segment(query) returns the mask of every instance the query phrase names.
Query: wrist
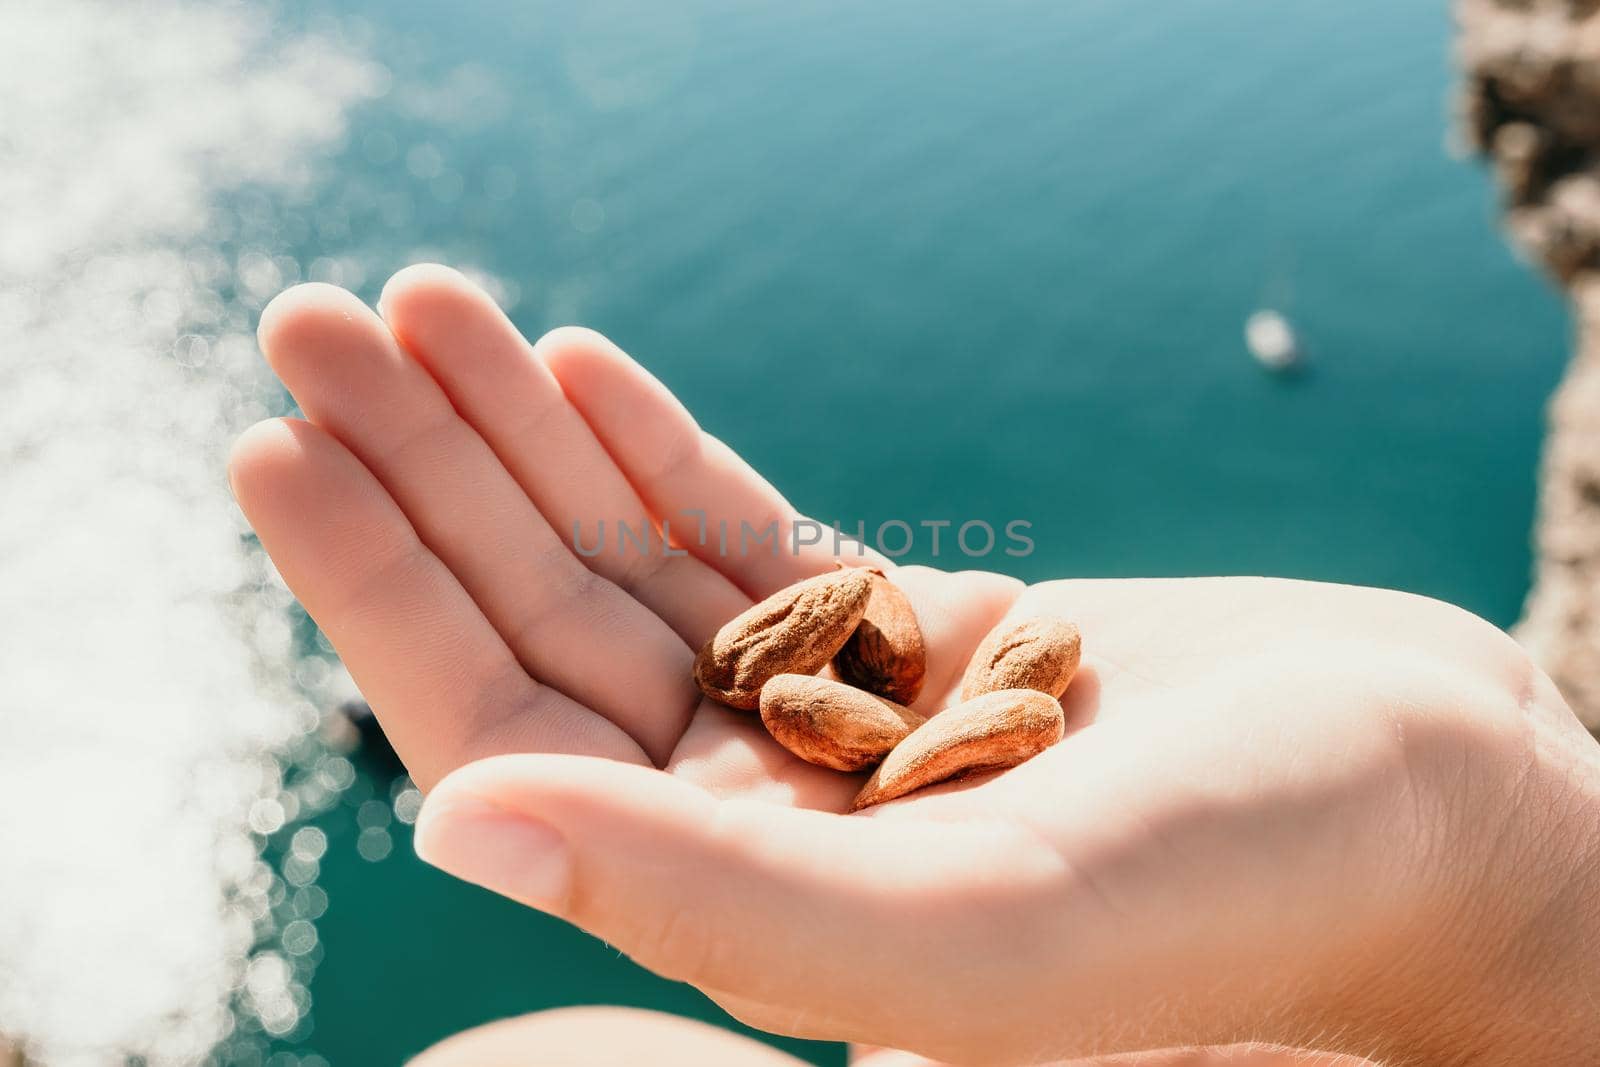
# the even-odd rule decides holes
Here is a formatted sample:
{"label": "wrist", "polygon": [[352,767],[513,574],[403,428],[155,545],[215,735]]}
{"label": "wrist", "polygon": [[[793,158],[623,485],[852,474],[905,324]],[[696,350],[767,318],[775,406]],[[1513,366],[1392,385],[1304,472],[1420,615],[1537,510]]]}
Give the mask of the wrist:
{"label": "wrist", "polygon": [[1438,897],[1440,920],[1414,948],[1419,961],[1409,1006],[1429,1006],[1408,1016],[1404,999],[1391,1014],[1386,1043],[1393,1063],[1505,1067],[1533,1063],[1561,1067],[1591,1064],[1600,1045],[1600,846],[1600,749],[1561,705],[1558,713],[1531,708],[1526,733],[1510,753],[1499,748],[1479,765],[1495,767],[1503,788],[1481,793],[1491,802],[1458,827],[1462,846],[1440,853],[1450,891]]}

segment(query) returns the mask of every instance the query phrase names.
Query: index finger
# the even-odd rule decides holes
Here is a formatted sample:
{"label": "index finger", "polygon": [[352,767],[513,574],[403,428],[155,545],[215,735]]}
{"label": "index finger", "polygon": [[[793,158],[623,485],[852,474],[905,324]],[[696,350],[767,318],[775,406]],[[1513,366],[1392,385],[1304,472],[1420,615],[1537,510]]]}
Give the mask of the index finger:
{"label": "index finger", "polygon": [[610,721],[529,676],[454,576],[419,540],[397,505],[360,461],[323,430],[298,420],[269,420],[242,434],[230,460],[230,477],[241,506],[287,584],[334,645],[414,779],[425,789],[454,768],[490,754],[544,752],[596,755],[634,763],[649,762],[638,745]]}

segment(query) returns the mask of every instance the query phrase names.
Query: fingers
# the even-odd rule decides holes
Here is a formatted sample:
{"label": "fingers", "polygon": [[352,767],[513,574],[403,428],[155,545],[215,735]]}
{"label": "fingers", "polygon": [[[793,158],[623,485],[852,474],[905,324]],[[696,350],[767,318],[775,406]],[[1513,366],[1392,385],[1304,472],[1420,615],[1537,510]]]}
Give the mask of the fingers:
{"label": "fingers", "polygon": [[354,296],[331,286],[304,285],[278,296],[263,314],[259,334],[269,362],[310,418],[344,444],[375,476],[402,509],[418,537],[453,574],[531,674],[623,727],[659,763],[671,752],[698,700],[690,680],[691,650],[661,620],[620,589],[583,566],[423,368],[402,352],[384,323]]}
{"label": "fingers", "polygon": [[[431,264],[401,270],[386,286],[380,304],[382,314],[405,349],[433,375],[457,411],[473,425],[557,533],[568,539],[579,537],[597,554],[585,557],[585,563],[662,617],[696,650],[724,622],[749,606],[749,599],[723,575],[694,556],[665,552],[661,539],[640,532],[625,541],[619,523],[643,532],[651,516],[636,492],[564,394],[547,366],[487,294],[456,271]],[[556,331],[540,342],[541,349],[596,343],[585,330]]]}
{"label": "fingers", "polygon": [[573,752],[643,763],[645,753],[614,725],[559,693],[533,681],[452,574],[419,539],[396,504],[360,462],[328,434],[302,421],[274,420],[255,426],[238,440],[230,461],[230,475],[238,501],[286,582],[337,649],[416,780],[426,788],[451,769],[476,757],[507,751]]}
{"label": "fingers", "polygon": [[1033,974],[1049,925],[1041,926],[1041,901],[1060,889],[1061,862],[1029,833],[991,819],[915,825],[847,817],[744,801],[717,801],[701,789],[660,772],[583,758],[530,756],[493,759],[465,768],[440,785],[425,805],[416,838],[420,856],[452,873],[574,922],[664,975],[768,1006],[782,1028],[808,1036],[865,1037],[906,1048],[950,1039],[926,1032],[927,1005],[965,1002],[964,1012],[985,1020],[977,1029],[1040,1025],[1017,995],[1016,976]]}
{"label": "fingers", "polygon": [[[685,546],[756,599],[831,567],[836,555],[833,530],[794,525],[800,516],[783,497],[723,443],[702,431],[690,414],[662,383],[604,338],[586,331],[571,331],[540,345],[540,353],[566,394],[653,513],[683,530]],[[855,544],[846,542],[842,554],[855,556]]]}

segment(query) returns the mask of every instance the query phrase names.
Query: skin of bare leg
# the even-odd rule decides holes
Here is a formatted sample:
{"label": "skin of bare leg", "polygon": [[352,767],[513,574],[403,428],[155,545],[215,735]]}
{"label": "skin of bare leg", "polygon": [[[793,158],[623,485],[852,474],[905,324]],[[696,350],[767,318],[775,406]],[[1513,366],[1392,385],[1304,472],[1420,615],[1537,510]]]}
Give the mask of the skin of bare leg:
{"label": "skin of bare leg", "polygon": [[[231,474],[240,502],[289,584],[328,633],[429,796],[417,833],[418,851],[441,867],[589,929],[661,973],[695,983],[744,1020],[788,1034],[868,1041],[952,1063],[1035,1063],[1252,1040],[1424,1064],[1581,1063],[1594,1041],[1599,882],[1591,831],[1600,802],[1596,749],[1544,677],[1502,633],[1454,608],[1404,594],[1264,579],[1019,583],[1000,575],[893,569],[928,631],[929,680],[918,706],[937,712],[981,637],[1000,619],[1059,613],[1084,628],[1085,666],[1063,699],[1070,736],[1025,766],[842,817],[858,781],[794,761],[749,716],[683,695],[691,641],[707,621],[664,604],[702,589],[730,609],[832,564],[832,553],[725,558],[698,541],[654,546],[647,562],[599,564],[551,546],[557,518],[581,507],[570,486],[592,484],[659,521],[686,510],[793,531],[800,514],[692,418],[661,384],[597,334],[568,330],[530,347],[464,278],[438,267],[403,272],[384,292],[384,320],[335,290],[292,291],[264,317],[263,340],[311,420],[259,427],[236,448]],[[455,329],[427,329],[436,307],[450,307]],[[511,395],[491,405],[483,376]]]}
{"label": "skin of bare leg", "polygon": [[[523,1067],[554,1063],[565,1067],[631,1067],[642,1063],[658,1067],[802,1067],[803,1062],[760,1042],[705,1023],[642,1009],[614,1006],[591,1006],[548,1010],[489,1023],[449,1037],[409,1061],[407,1067]],[[1063,1063],[1049,1067],[1361,1067],[1351,1061],[1322,1056],[1304,1057],[1267,1050],[1232,1049],[1209,1052],[1199,1050]],[[955,1067],[896,1050],[856,1048],[850,1052],[851,1067]]]}
{"label": "skin of bare leg", "polygon": [[804,1062],[762,1043],[715,1026],[667,1014],[626,1007],[596,1006],[549,1010],[487,1024],[450,1037],[410,1060],[407,1067],[529,1067],[533,1065],[559,1065],[563,1067],[623,1067],[648,1064],[654,1067],[804,1067]]}

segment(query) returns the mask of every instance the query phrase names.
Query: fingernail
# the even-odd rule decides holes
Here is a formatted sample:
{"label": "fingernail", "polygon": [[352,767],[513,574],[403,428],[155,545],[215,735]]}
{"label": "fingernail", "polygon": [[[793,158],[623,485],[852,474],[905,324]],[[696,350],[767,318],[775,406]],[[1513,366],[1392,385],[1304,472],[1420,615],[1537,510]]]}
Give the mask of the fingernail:
{"label": "fingernail", "polygon": [[420,859],[454,876],[546,911],[558,911],[566,900],[571,884],[571,858],[565,838],[544,822],[517,814],[471,796],[442,798],[435,804],[425,804],[418,820],[414,841],[415,850]]}

